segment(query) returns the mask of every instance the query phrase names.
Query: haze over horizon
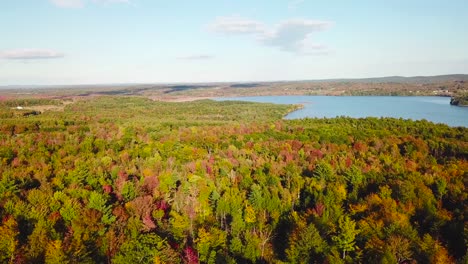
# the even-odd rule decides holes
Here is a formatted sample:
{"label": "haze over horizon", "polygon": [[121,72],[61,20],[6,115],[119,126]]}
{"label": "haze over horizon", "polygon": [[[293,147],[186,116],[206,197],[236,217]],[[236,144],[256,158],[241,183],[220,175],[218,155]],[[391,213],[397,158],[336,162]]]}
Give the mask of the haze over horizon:
{"label": "haze over horizon", "polygon": [[360,1],[348,2],[338,1],[318,2],[305,0],[263,1],[191,1],[109,0],[26,0],[22,1],[4,1],[0,3],[0,85],[44,85],[67,84],[213,82],[299,80],[348,78],[363,78],[389,76],[426,76],[468,72],[468,35],[465,30],[468,26],[468,4],[461,0],[446,2],[432,1]]}

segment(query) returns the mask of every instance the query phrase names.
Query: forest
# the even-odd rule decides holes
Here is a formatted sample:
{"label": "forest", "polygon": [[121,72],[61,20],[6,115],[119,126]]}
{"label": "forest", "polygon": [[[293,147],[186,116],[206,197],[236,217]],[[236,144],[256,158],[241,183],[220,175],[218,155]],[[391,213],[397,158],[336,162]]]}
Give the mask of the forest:
{"label": "forest", "polygon": [[[0,100],[0,263],[303,263],[467,263],[468,217],[468,128],[392,118],[348,118],[285,120],[281,117],[300,106],[204,100],[180,103],[162,102],[134,96],[94,96],[67,102],[57,99],[27,98]],[[56,105],[55,109],[38,112],[26,108],[41,105]]]}

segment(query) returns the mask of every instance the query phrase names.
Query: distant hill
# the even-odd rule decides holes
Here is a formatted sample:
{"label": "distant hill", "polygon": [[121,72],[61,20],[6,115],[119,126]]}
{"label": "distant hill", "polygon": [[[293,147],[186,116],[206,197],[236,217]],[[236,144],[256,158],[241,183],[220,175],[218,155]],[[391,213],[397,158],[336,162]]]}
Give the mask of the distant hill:
{"label": "distant hill", "polygon": [[42,96],[57,97],[63,98],[73,96],[85,97],[90,96],[118,95],[125,96],[143,96],[157,100],[187,100],[187,98],[209,98],[224,97],[274,95],[332,95],[337,96],[341,95],[352,96],[380,95],[421,96],[453,96],[468,92],[468,74],[455,74],[451,75],[403,77],[399,76],[393,76],[374,78],[339,79],[280,81],[248,82],[181,83],[125,84],[108,84],[60,85],[40,86],[36,85],[26,86],[0,86],[0,97],[7,98],[21,98]]}
{"label": "distant hill", "polygon": [[263,85],[267,85],[275,83],[309,83],[387,83],[408,83],[413,84],[418,83],[422,84],[433,83],[438,83],[456,81],[468,81],[468,74],[452,74],[448,75],[426,76],[414,76],[410,77],[398,76],[393,76],[369,78],[349,78],[327,79],[297,80],[269,81],[247,82],[208,82],[198,83],[194,82],[178,83],[131,83],[109,84],[56,85],[3,85],[5,86],[0,85],[0,89],[9,89],[13,90],[20,89],[39,89],[43,88],[56,89],[66,88],[70,89],[77,88],[98,88],[135,87],[148,86],[152,87],[156,86],[161,87],[171,87],[173,91],[188,90],[196,88],[206,88],[227,85],[233,88],[253,88]]}
{"label": "distant hill", "polygon": [[311,80],[304,80],[304,82],[320,82],[324,83],[329,82],[342,82],[365,83],[434,83],[452,81],[468,81],[468,74],[452,74],[450,75],[424,76],[411,76],[413,77],[395,76],[380,77],[370,78],[359,78],[355,79],[353,78],[333,79]]}

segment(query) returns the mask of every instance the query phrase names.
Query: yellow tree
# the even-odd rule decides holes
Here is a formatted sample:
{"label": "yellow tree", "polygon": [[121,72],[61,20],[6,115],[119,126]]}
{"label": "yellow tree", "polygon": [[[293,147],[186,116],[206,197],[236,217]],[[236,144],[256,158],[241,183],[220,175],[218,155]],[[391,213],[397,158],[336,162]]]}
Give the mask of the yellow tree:
{"label": "yellow tree", "polygon": [[9,217],[4,221],[0,227],[0,263],[12,263],[14,259],[14,255],[18,242],[16,238],[18,234],[17,223],[13,217]]}

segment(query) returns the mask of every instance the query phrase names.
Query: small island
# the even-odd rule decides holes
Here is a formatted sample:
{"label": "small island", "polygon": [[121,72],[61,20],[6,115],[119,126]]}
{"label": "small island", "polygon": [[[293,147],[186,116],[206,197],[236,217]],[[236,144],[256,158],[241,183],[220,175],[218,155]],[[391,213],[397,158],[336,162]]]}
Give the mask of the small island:
{"label": "small island", "polygon": [[463,93],[465,94],[459,94],[452,96],[450,103],[451,105],[460,106],[468,106],[468,93]]}

